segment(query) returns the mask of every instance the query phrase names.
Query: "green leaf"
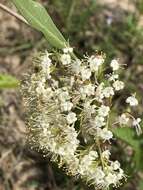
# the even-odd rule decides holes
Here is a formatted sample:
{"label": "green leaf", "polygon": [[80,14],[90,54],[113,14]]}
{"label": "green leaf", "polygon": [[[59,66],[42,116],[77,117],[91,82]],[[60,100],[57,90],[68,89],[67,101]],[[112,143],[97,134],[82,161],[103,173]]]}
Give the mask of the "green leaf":
{"label": "green leaf", "polygon": [[15,78],[9,75],[4,74],[0,74],[0,88],[15,88],[19,86],[19,81]]}
{"label": "green leaf", "polygon": [[143,181],[140,181],[139,184],[139,190],[143,190]]}
{"label": "green leaf", "polygon": [[134,139],[135,134],[133,129],[125,127],[123,128],[117,128],[113,130],[114,134],[119,138],[122,140],[124,140],[127,144],[131,145],[134,149],[137,149],[139,145],[139,141],[136,139]]}
{"label": "green leaf", "polygon": [[134,156],[134,160],[136,164],[136,168],[140,170],[141,168],[142,170],[141,164],[142,166],[141,161],[143,153],[142,149],[141,148],[141,142],[139,138],[135,136],[135,132],[134,131],[136,130],[129,128],[125,127],[123,128],[117,128],[113,130],[112,130],[116,137],[117,137],[125,142],[132,147],[135,152]]}
{"label": "green leaf", "polygon": [[43,33],[50,44],[55,47],[60,49],[65,47],[67,43],[63,36],[57,28],[49,15],[44,7],[39,3],[32,0],[12,0],[15,5],[24,18],[25,18],[32,27]]}

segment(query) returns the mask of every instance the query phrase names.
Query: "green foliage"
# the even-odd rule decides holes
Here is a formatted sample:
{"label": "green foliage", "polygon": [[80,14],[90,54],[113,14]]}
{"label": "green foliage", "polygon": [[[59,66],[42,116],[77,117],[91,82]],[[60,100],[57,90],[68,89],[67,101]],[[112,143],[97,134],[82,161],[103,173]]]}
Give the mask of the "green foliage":
{"label": "green foliage", "polygon": [[117,137],[132,147],[134,151],[134,159],[133,159],[136,165],[136,169],[139,170],[143,169],[142,163],[141,161],[143,157],[143,150],[141,148],[142,142],[135,134],[135,129],[127,128],[123,127],[125,128],[117,128],[113,130],[114,133],[116,137]]}
{"label": "green foliage", "polygon": [[141,14],[142,12],[143,14],[143,0],[138,0],[137,2],[136,0],[137,7]]}
{"label": "green foliage", "polygon": [[5,74],[0,74],[0,89],[7,88],[15,88],[19,86],[19,81],[15,78],[9,75]]}
{"label": "green foliage", "polygon": [[51,5],[56,13],[58,14],[61,19],[64,26],[64,30],[65,30],[69,38],[71,39],[72,43],[79,43],[81,33],[84,32],[85,32],[85,30],[89,24],[89,20],[92,15],[96,12],[96,4],[97,6],[96,0],[90,0],[86,1],[80,0],[76,1],[78,0],[51,0]]}
{"label": "green foliage", "polygon": [[25,0],[27,1],[19,0],[12,0],[14,4],[15,4],[17,8],[24,17],[32,27],[43,33],[48,41],[51,45],[57,48],[61,48],[65,47],[66,43],[66,41],[63,36],[57,28],[53,22],[51,18],[48,14],[45,8],[38,3],[33,1],[34,0]]}
{"label": "green foliage", "polygon": [[140,181],[139,186],[139,190],[143,190],[143,181]]}

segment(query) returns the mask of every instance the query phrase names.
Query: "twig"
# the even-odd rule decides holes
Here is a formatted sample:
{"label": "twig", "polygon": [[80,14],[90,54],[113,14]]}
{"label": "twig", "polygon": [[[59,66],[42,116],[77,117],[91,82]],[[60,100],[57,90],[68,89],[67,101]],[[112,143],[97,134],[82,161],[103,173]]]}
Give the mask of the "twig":
{"label": "twig", "polygon": [[1,3],[0,4],[0,9],[4,10],[5,11],[16,18],[28,25],[29,25],[27,21],[20,15],[12,11],[12,10]]}

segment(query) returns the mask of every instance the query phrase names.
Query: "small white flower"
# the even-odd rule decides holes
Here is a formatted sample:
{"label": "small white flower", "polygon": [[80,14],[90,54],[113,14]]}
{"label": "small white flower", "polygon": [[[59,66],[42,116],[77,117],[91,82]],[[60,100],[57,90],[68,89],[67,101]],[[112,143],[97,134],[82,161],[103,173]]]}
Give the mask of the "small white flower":
{"label": "small white flower", "polygon": [[98,153],[95,151],[90,151],[89,153],[85,155],[80,158],[79,173],[82,175],[88,174],[88,176],[91,172],[91,166],[94,160],[98,158]]}
{"label": "small white flower", "polygon": [[90,115],[96,112],[95,108],[97,107],[95,105],[91,105],[89,108],[88,113],[88,115]]}
{"label": "small white flower", "polygon": [[105,178],[105,180],[107,184],[108,187],[111,183],[112,184],[116,185],[116,184],[118,181],[117,175],[115,174],[109,173]]}
{"label": "small white flower", "polygon": [[85,92],[87,95],[88,96],[94,95],[95,91],[95,86],[91,84],[89,84],[85,86]]}
{"label": "small white flower", "polygon": [[83,105],[86,110],[88,110],[90,108],[91,104],[91,102],[90,101],[86,101]]}
{"label": "small white flower", "polygon": [[42,58],[42,63],[41,61],[42,69],[45,70],[49,69],[49,67],[50,67],[52,62],[50,58],[49,57],[50,54],[47,52],[46,53]]}
{"label": "small white flower", "polygon": [[106,140],[110,140],[113,136],[113,133],[106,128],[101,129],[99,128],[98,127],[97,134],[100,138],[101,138],[106,141]]}
{"label": "small white flower", "polygon": [[141,135],[142,134],[142,130],[140,125],[141,119],[139,118],[135,119],[133,119],[133,124],[132,122],[133,125],[136,129],[137,135]]}
{"label": "small white flower", "polygon": [[40,82],[39,81],[35,90],[38,96],[42,95],[43,99],[45,100],[49,100],[53,95],[53,91],[51,87],[46,88],[45,85],[45,81],[43,78]]}
{"label": "small white flower", "polygon": [[118,79],[119,77],[119,75],[118,74],[114,74],[110,76],[109,81],[114,81]]}
{"label": "small white flower", "polygon": [[79,89],[80,93],[82,99],[85,100],[87,95],[85,92],[84,88],[82,87]]}
{"label": "small white flower", "polygon": [[47,100],[51,98],[53,95],[53,93],[52,88],[48,87],[50,88],[46,88],[44,94],[43,92],[43,97]]}
{"label": "small white flower", "polygon": [[68,53],[72,53],[73,52],[73,48],[71,47],[67,47],[63,49],[63,51],[65,54]]}
{"label": "small white flower", "polygon": [[118,61],[115,59],[113,59],[110,64],[111,68],[112,66],[113,71],[114,71],[118,70],[120,66],[119,65]]}
{"label": "small white flower", "polygon": [[64,91],[60,89],[59,92],[58,97],[61,102],[64,102],[70,99],[69,92],[68,91]]}
{"label": "small white flower", "polygon": [[59,86],[59,82],[53,79],[52,81],[51,79],[52,83],[52,87],[55,89],[56,87],[56,90]]}
{"label": "small white flower", "polygon": [[62,147],[59,147],[58,152],[58,154],[63,156],[67,153],[66,152],[64,148],[65,147],[60,146]]}
{"label": "small white flower", "polygon": [[70,124],[74,123],[77,119],[76,114],[74,112],[70,112],[67,116],[67,120],[68,124]]}
{"label": "small white flower", "polygon": [[121,81],[118,80],[113,83],[113,87],[114,87],[116,91],[122,90],[124,87],[124,83]]}
{"label": "small white flower", "polygon": [[119,118],[119,121],[120,125],[127,125],[127,124],[129,120],[130,119],[126,116],[127,115],[123,113]]}
{"label": "small white flower", "polygon": [[110,110],[110,108],[108,106],[102,105],[101,106],[98,110],[98,114],[101,116],[106,117],[108,114]]}
{"label": "small white flower", "polygon": [[114,89],[111,87],[106,87],[103,91],[103,95],[107,98],[108,98],[114,95]]}
{"label": "small white flower", "polygon": [[104,60],[102,56],[91,56],[91,58],[90,56],[88,60],[90,67],[91,71],[94,71],[92,72],[97,71],[98,71],[100,65],[101,66],[103,64]]}
{"label": "small white flower", "polygon": [[118,181],[122,179],[124,177],[125,178],[124,172],[120,167],[119,169],[119,173],[117,175]]}
{"label": "small white flower", "polygon": [[89,85],[86,85],[80,88],[80,92],[83,99],[87,96],[89,96],[94,95],[95,91],[95,86],[91,84],[87,84]]}
{"label": "small white flower", "polygon": [[96,109],[96,105],[90,105],[91,102],[89,101],[86,102],[82,105],[84,106],[84,110],[87,114],[87,115],[91,117],[91,113],[92,114],[96,112],[95,107]]}
{"label": "small white flower", "polygon": [[72,62],[72,71],[76,73],[77,74],[79,74],[81,69],[81,61],[78,59],[76,59],[76,60]]}
{"label": "small white flower", "polygon": [[111,166],[113,169],[114,170],[118,170],[120,168],[120,164],[119,161],[116,160],[115,162],[111,162]]}
{"label": "small white flower", "polygon": [[72,108],[73,107],[73,103],[72,103],[68,101],[66,102],[61,103],[61,110],[64,111],[70,111]]}
{"label": "small white flower", "polygon": [[82,68],[81,66],[81,71],[80,69],[82,80],[84,81],[90,79],[91,75],[91,73],[90,69],[87,68],[83,66]]}
{"label": "small white flower", "polygon": [[96,183],[99,184],[102,182],[103,182],[103,178],[105,177],[105,173],[103,171],[101,167],[100,167],[96,168],[96,169],[94,173],[94,178],[96,179]]}
{"label": "small white flower", "polygon": [[98,128],[99,126],[99,128],[105,125],[106,124],[104,118],[105,117],[97,116],[96,115],[94,122],[93,120],[93,125],[96,125],[94,126]]}
{"label": "small white flower", "polygon": [[102,102],[102,101],[104,97],[103,91],[104,87],[104,83],[102,83],[104,82],[100,83],[96,90],[95,95],[97,101]]}
{"label": "small white flower", "polygon": [[134,97],[136,96],[131,96],[126,99],[126,103],[130,104],[130,106],[137,106],[138,104],[138,100]]}
{"label": "small white flower", "polygon": [[72,87],[73,86],[75,82],[75,78],[72,76],[70,79],[70,86]]}
{"label": "small white flower", "polygon": [[138,125],[141,121],[141,119],[139,118],[135,119],[133,121],[133,126],[134,126]]}
{"label": "small white flower", "polygon": [[98,158],[98,153],[95,151],[90,151],[89,154],[88,154],[92,161],[93,160],[95,159]]}
{"label": "small white flower", "polygon": [[45,90],[45,85],[41,80],[38,84],[37,88],[36,89],[36,93],[39,95],[43,94],[43,93]]}
{"label": "small white flower", "polygon": [[102,157],[108,160],[111,154],[109,150],[104,150],[106,151],[102,152]]}
{"label": "small white flower", "polygon": [[71,56],[68,54],[62,54],[60,59],[63,65],[69,65],[71,62]]}

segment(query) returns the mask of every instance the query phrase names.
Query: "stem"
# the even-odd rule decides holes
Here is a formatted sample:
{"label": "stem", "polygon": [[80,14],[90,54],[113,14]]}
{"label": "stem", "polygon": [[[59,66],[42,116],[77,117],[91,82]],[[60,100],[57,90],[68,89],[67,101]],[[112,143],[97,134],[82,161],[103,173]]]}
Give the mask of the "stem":
{"label": "stem", "polygon": [[109,124],[110,116],[110,111],[107,118],[106,126],[107,130],[109,128]]}
{"label": "stem", "polygon": [[17,13],[13,12],[12,10],[1,3],[0,4],[0,9],[1,9],[13,16],[21,21],[26,24],[29,25],[29,24],[22,16]]}
{"label": "stem", "polygon": [[103,171],[104,169],[104,162],[102,156],[102,151],[100,146],[99,139],[96,140],[96,141],[98,149],[101,162],[102,166]]}

